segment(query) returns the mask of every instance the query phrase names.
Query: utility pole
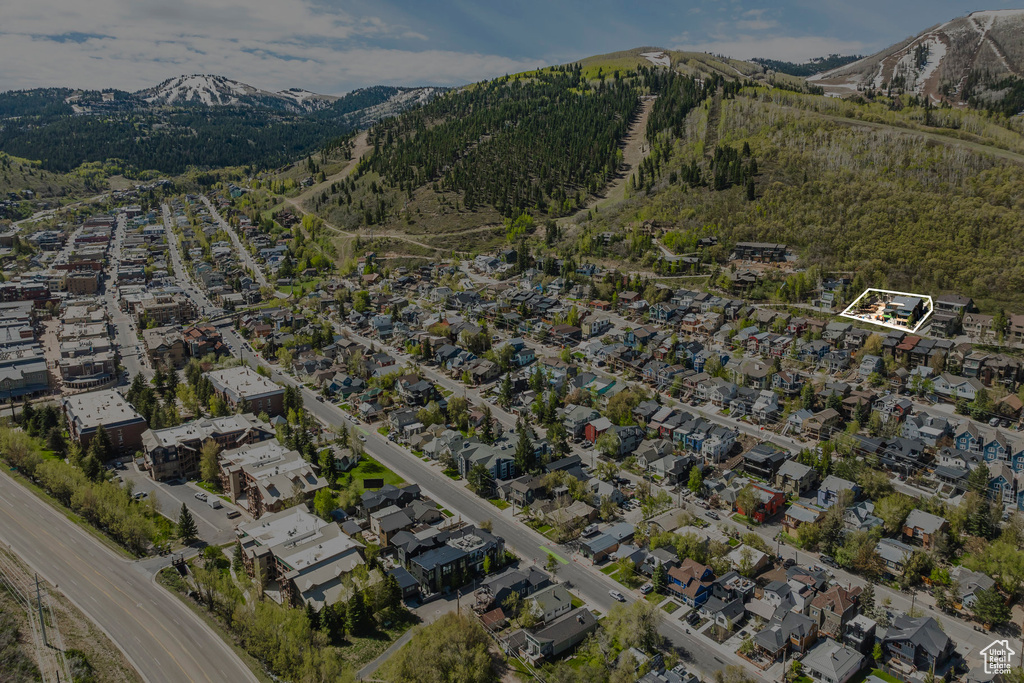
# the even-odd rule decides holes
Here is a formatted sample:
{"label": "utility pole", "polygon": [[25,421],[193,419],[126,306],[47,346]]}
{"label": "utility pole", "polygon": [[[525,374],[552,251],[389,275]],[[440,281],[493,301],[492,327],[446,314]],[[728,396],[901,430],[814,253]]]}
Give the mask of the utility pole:
{"label": "utility pole", "polygon": [[35,575],[37,605],[43,642],[44,647],[48,647],[43,611],[42,607],[40,586],[38,574]]}

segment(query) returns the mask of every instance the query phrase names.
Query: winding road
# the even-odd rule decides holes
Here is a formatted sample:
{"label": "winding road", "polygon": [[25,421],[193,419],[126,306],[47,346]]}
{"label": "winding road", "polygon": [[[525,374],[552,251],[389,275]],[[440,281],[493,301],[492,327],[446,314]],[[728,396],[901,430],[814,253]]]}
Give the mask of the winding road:
{"label": "winding road", "polygon": [[254,682],[258,680],[230,647],[178,598],[154,583],[152,574],[141,565],[118,556],[99,541],[4,473],[0,473],[0,539],[37,572],[62,592],[113,641],[145,680],[151,683],[179,683],[186,681],[217,683]]}

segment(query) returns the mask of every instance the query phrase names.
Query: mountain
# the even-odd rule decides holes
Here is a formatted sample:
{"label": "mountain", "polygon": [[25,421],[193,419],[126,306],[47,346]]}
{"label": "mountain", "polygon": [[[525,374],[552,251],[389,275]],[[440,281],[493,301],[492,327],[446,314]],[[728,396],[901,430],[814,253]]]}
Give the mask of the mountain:
{"label": "mountain", "polygon": [[56,88],[0,92],[0,150],[15,156],[40,161],[42,169],[65,174],[84,163],[114,161],[127,172],[152,170],[177,174],[191,167],[202,169],[242,165],[263,168],[279,167],[316,151],[331,141],[430,101],[447,90],[435,87],[413,88],[378,86],[359,89],[341,96],[327,96],[296,88],[271,92],[217,75],[187,75],[169,79],[156,86],[133,93],[117,90],[94,91]]}
{"label": "mountain", "polygon": [[180,76],[168,79],[154,87],[138,91],[135,95],[151,105],[170,105],[183,106],[200,104],[210,106],[237,106],[260,107],[297,112],[315,111],[328,106],[339,97],[322,95],[296,88],[275,92],[266,91],[222,76],[194,74]]}
{"label": "mountain", "polygon": [[914,94],[926,98],[934,104],[944,101],[959,105],[974,103],[984,106],[1002,97],[1010,81],[1021,78],[1024,73],[1024,10],[1013,9],[975,12],[933,27],[877,53],[847,65],[810,77],[808,81],[823,88],[829,94],[844,96],[867,90]]}

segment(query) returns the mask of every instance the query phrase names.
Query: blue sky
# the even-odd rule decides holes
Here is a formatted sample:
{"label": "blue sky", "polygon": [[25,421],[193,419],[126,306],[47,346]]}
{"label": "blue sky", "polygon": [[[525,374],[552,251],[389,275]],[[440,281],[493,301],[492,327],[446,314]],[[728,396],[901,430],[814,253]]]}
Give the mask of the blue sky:
{"label": "blue sky", "polygon": [[935,24],[978,9],[1024,8],[1024,0],[996,6],[944,0],[791,0],[775,2],[744,0],[614,2],[610,0],[397,1],[273,0],[36,0],[6,3],[0,27],[0,90],[46,86],[139,89],[183,73],[214,73],[269,89],[299,87],[332,95],[375,83],[403,85],[456,85],[520,70],[641,46],[708,51],[744,58],[760,56],[799,61],[829,53],[871,53]]}

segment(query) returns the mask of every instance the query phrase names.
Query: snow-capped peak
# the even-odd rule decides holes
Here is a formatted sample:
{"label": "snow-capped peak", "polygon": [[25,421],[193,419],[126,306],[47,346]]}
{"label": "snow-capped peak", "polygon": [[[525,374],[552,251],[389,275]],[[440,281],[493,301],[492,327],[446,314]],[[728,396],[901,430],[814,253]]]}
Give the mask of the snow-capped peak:
{"label": "snow-capped peak", "polygon": [[200,104],[208,106],[259,106],[297,111],[321,108],[337,98],[321,95],[297,88],[276,92],[266,91],[253,86],[216,75],[193,74],[171,78],[154,87],[138,93],[147,103],[161,105],[195,105]]}

